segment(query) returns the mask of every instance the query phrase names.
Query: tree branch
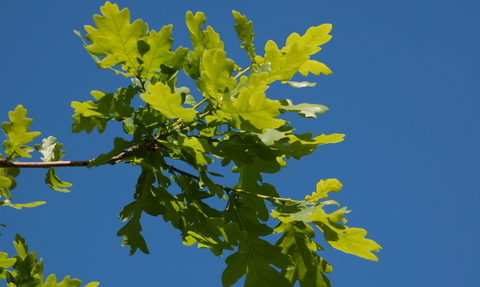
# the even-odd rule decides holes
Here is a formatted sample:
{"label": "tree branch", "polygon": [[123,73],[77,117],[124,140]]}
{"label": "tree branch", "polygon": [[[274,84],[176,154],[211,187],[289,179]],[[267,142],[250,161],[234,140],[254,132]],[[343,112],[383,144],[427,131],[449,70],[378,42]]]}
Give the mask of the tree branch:
{"label": "tree branch", "polygon": [[[66,167],[81,167],[88,166],[90,162],[94,161],[95,159],[84,161],[63,161],[41,162],[8,162],[0,159],[0,168],[43,168]],[[294,200],[290,198],[286,198],[274,197],[261,194],[254,193],[241,189],[234,188],[214,183],[219,187],[228,192],[235,192],[257,197],[267,200],[277,200],[285,202],[299,203],[308,202],[305,200]],[[127,152],[123,152],[118,155],[111,158],[108,162],[113,165],[118,161],[131,156]],[[199,177],[179,169],[173,166],[168,166],[173,170],[178,173],[188,176],[197,180],[201,179]]]}
{"label": "tree branch", "polygon": [[[96,159],[91,160],[81,161],[63,161],[41,162],[8,162],[4,160],[0,160],[0,168],[43,168],[66,167],[81,167],[88,166],[89,163]],[[132,156],[124,152],[123,152],[118,155],[111,158],[108,162],[113,165],[119,160]]]}

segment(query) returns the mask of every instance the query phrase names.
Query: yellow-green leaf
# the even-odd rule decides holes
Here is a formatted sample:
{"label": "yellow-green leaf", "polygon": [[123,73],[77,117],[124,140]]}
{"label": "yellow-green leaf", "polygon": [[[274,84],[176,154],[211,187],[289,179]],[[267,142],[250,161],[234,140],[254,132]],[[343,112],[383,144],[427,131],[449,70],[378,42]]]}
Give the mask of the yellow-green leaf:
{"label": "yellow-green leaf", "polygon": [[25,207],[28,208],[34,207],[45,204],[47,202],[43,201],[36,201],[36,202],[21,204],[5,204],[17,209],[21,209]]}
{"label": "yellow-green leaf", "polygon": [[14,265],[17,260],[16,258],[8,258],[8,254],[3,252],[0,252],[0,268],[8,268]]}
{"label": "yellow-green leaf", "polygon": [[324,24],[314,27],[310,27],[302,37],[302,39],[306,44],[314,46],[319,46],[324,44],[329,41],[332,37],[332,36],[327,34],[332,30],[332,25],[330,24]]}
{"label": "yellow-green leaf", "polygon": [[149,78],[156,74],[155,73],[160,71],[160,65],[169,61],[174,58],[175,54],[174,52],[171,52],[171,48],[173,41],[171,38],[173,25],[169,25],[163,27],[158,33],[153,30],[149,33],[149,35],[141,39],[145,43],[148,45],[148,51],[144,53],[141,57],[143,62],[142,67],[141,76],[144,78]]}
{"label": "yellow-green leaf", "polygon": [[205,23],[207,19],[206,18],[204,13],[202,12],[198,12],[194,15],[190,10],[186,14],[186,23],[188,28],[190,32],[190,37],[193,47],[194,47],[198,44],[202,43],[205,36],[204,35],[201,29],[203,24]]}
{"label": "yellow-green leaf", "polygon": [[226,58],[226,52],[222,50],[218,49],[212,49],[204,52],[202,57],[202,61],[200,67],[202,78],[209,93],[211,97],[218,101],[221,96],[226,88],[230,90],[236,83],[236,80],[231,77],[234,67],[234,62],[231,60]]}
{"label": "yellow-green leaf", "polygon": [[269,76],[268,83],[275,81],[275,80],[286,81],[290,80],[298,71],[300,67],[309,59],[309,46],[301,42],[298,42],[289,47],[288,51],[285,53],[279,50],[277,44],[269,39],[265,47],[265,56],[264,61],[271,63],[270,67],[271,71]]}
{"label": "yellow-green leaf", "polygon": [[4,141],[4,148],[7,156],[14,158],[21,157],[26,157],[30,158],[29,152],[35,150],[31,147],[23,145],[30,142],[34,140],[32,139],[42,134],[39,132],[29,132],[30,128],[30,124],[34,121],[31,118],[25,118],[27,111],[22,105],[18,105],[15,110],[8,113],[9,118],[11,122],[2,122],[2,128],[8,139]]}
{"label": "yellow-green leaf", "polygon": [[148,86],[148,93],[144,93],[140,95],[141,98],[155,109],[163,113],[166,117],[171,118],[181,118],[186,122],[193,121],[196,115],[196,110],[192,108],[186,108],[182,107],[182,99],[181,95],[176,93],[172,93],[170,87],[158,81],[155,85]]}
{"label": "yellow-green leaf", "polygon": [[325,74],[323,75],[328,75],[333,73],[330,68],[329,68],[323,63],[313,60],[308,60],[299,68],[299,72],[304,76],[307,76],[309,72],[313,74],[318,76],[321,73]]}
{"label": "yellow-green leaf", "polygon": [[379,252],[381,248],[375,241],[365,238],[367,233],[364,229],[358,228],[351,228],[336,222],[341,221],[345,223],[346,221],[343,216],[344,213],[348,213],[350,211],[344,210],[347,208],[342,208],[330,214],[326,214],[323,209],[316,209],[309,218],[309,221],[313,222],[316,226],[322,230],[327,241],[331,246],[346,253],[352,254],[369,260],[378,261],[378,258],[371,252]]}
{"label": "yellow-green leaf", "polygon": [[266,98],[265,91],[268,87],[267,82],[268,73],[264,73],[260,74],[253,74],[247,87],[244,87],[240,89],[238,97],[235,99],[231,99],[228,97],[224,97],[221,102],[223,103],[222,111],[225,116],[233,121],[235,128],[248,130],[254,132],[277,128],[283,125],[286,121],[275,118],[280,114],[279,110],[280,102]]}
{"label": "yellow-green leaf", "polygon": [[97,28],[87,25],[84,27],[89,34],[85,37],[93,44],[86,47],[91,54],[99,56],[108,56],[101,61],[102,67],[109,67],[121,64],[123,69],[129,73],[125,75],[130,76],[136,74],[140,68],[140,64],[138,60],[140,56],[137,46],[137,42],[144,32],[144,25],[142,20],[137,20],[130,24],[130,11],[126,8],[120,11],[118,5],[108,2],[100,8],[103,15],[94,15],[94,22]]}
{"label": "yellow-green leaf", "polygon": [[239,39],[243,41],[241,44],[241,48],[247,52],[248,52],[249,59],[253,61],[255,57],[255,53],[253,41],[254,37],[253,29],[253,25],[252,21],[247,21],[247,17],[243,15],[236,11],[232,11],[233,16],[236,23],[238,24],[234,26],[235,30]]}
{"label": "yellow-green leaf", "polygon": [[306,195],[305,200],[313,202],[324,198],[328,198],[328,192],[339,192],[343,186],[338,179],[327,179],[325,180],[320,180],[316,185],[316,192],[313,192],[312,195]]}

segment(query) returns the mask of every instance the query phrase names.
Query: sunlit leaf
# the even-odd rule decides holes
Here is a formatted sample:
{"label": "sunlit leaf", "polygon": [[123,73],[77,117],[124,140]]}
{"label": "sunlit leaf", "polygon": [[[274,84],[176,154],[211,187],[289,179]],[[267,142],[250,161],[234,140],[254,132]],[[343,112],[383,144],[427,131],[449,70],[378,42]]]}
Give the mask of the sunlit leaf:
{"label": "sunlit leaf", "polygon": [[316,85],[316,83],[312,83],[304,81],[300,82],[290,81],[285,82],[287,83],[291,86],[295,88],[313,87],[317,86]]}
{"label": "sunlit leaf", "polygon": [[84,27],[88,33],[86,37],[92,44],[87,46],[87,50],[91,53],[98,56],[106,56],[101,63],[103,67],[115,66],[121,64],[123,69],[128,72],[127,76],[135,75],[140,70],[140,64],[138,60],[140,56],[137,46],[138,39],[141,38],[144,32],[144,25],[142,20],[137,20],[130,24],[130,12],[126,8],[120,11],[118,5],[107,2],[100,9],[103,15],[94,15],[94,22],[97,28],[87,25]]}
{"label": "sunlit leaf", "polygon": [[4,141],[4,148],[7,155],[12,158],[25,157],[30,158],[29,152],[33,151],[33,148],[24,145],[30,142],[36,137],[40,135],[40,132],[29,132],[30,128],[30,124],[34,121],[33,120],[25,117],[27,112],[22,105],[18,105],[15,110],[8,113],[9,118],[11,122],[2,122],[2,129],[6,135],[8,140]]}
{"label": "sunlit leaf", "polygon": [[283,100],[281,100],[281,105],[280,110],[284,112],[285,111],[295,112],[299,114],[301,116],[307,118],[317,118],[316,114],[322,114],[329,109],[325,106],[317,104],[312,104],[304,103],[296,105],[293,104],[291,100],[287,99]]}
{"label": "sunlit leaf", "polygon": [[320,180],[316,185],[316,192],[313,192],[312,195],[307,195],[304,200],[311,201],[317,201],[324,198],[328,198],[328,192],[339,192],[343,186],[338,179],[327,179],[325,180]]}
{"label": "sunlit leaf", "polygon": [[303,76],[307,76],[309,72],[313,74],[318,76],[322,73],[325,75],[329,75],[333,73],[330,68],[329,68],[323,63],[313,60],[307,60],[301,67],[300,65],[299,71]]}
{"label": "sunlit leaf", "polygon": [[0,268],[8,268],[12,266],[13,266],[16,261],[16,259],[14,258],[8,258],[8,254],[3,252],[0,252]]}
{"label": "sunlit leaf", "polygon": [[17,204],[13,204],[6,201],[4,201],[1,205],[7,205],[16,209],[21,209],[25,207],[26,208],[30,208],[42,205],[47,203],[44,201],[36,201],[31,203]]}
{"label": "sunlit leaf", "polygon": [[149,50],[142,54],[141,58],[143,62],[142,67],[141,76],[144,78],[149,78],[153,76],[158,72],[160,72],[160,65],[165,63],[169,61],[175,57],[175,53],[171,52],[171,48],[173,41],[171,38],[173,25],[169,25],[163,27],[158,33],[154,30],[150,31],[149,35],[140,39],[147,45]]}
{"label": "sunlit leaf", "polygon": [[211,97],[218,101],[222,99],[221,98],[225,89],[231,89],[236,83],[235,79],[232,78],[231,75],[234,68],[234,62],[231,60],[226,58],[226,53],[219,49],[213,49],[203,53],[201,68],[200,66],[202,78],[209,93]]}
{"label": "sunlit leaf", "polygon": [[169,87],[162,83],[160,81],[154,85],[148,86],[148,93],[144,93],[140,95],[141,98],[155,109],[163,113],[166,117],[171,118],[181,118],[186,122],[193,121],[196,115],[196,110],[192,108],[186,108],[182,107],[182,99],[181,95],[176,93],[172,93]]}
{"label": "sunlit leaf", "polygon": [[222,109],[222,114],[231,119],[235,128],[248,130],[254,132],[269,129],[277,128],[284,124],[284,120],[275,118],[280,114],[279,110],[280,102],[266,98],[265,91],[268,87],[266,80],[268,76],[267,72],[259,75],[253,74],[247,87],[241,89],[237,98],[233,100],[227,97],[222,98],[222,102],[224,105]]}
{"label": "sunlit leaf", "polygon": [[323,231],[325,239],[333,247],[344,252],[352,254],[370,260],[376,261],[379,259],[371,252],[379,252],[381,248],[375,241],[365,238],[367,233],[364,229],[358,228],[351,228],[341,224],[336,223],[340,221],[346,222],[342,214],[349,212],[343,208],[331,214],[327,214],[323,209],[318,209],[310,216],[309,220],[313,222],[317,227]]}
{"label": "sunlit leaf", "polygon": [[234,26],[236,32],[239,39],[243,41],[240,46],[244,50],[248,53],[250,60],[254,61],[255,53],[253,41],[254,37],[253,29],[253,25],[252,21],[247,21],[247,17],[243,15],[236,11],[232,11],[234,18],[235,22],[238,24]]}

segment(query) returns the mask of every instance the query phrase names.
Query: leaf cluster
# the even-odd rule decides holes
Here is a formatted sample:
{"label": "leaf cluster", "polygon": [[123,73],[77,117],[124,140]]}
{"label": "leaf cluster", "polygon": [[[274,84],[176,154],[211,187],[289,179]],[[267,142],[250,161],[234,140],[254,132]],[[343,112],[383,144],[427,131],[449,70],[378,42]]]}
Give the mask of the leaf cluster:
{"label": "leaf cluster", "polygon": [[[70,276],[66,276],[62,281],[57,283],[56,275],[52,274],[45,279],[43,274],[44,266],[44,262],[42,258],[39,261],[36,252],[28,252],[28,247],[25,242],[24,238],[17,234],[15,238],[14,245],[17,252],[12,258],[8,258],[8,254],[0,251],[0,279],[5,279],[9,287],[79,287],[82,283],[82,281],[78,279],[70,279]],[[83,287],[95,287],[100,284],[97,282],[91,282]]]}
{"label": "leaf cluster", "polygon": [[[40,132],[30,132],[30,126],[33,120],[26,117],[27,110],[21,105],[18,105],[14,111],[9,112],[9,116],[10,122],[2,122],[2,129],[6,136],[6,140],[4,140],[3,145],[5,153],[5,159],[0,152],[0,163],[8,163],[19,158],[31,158],[30,152],[37,150],[44,156],[40,159],[46,162],[59,161],[66,153],[60,149],[64,146],[57,142],[57,138],[50,136],[42,140],[42,145],[37,144],[33,147],[26,145],[31,142],[40,135]],[[12,198],[11,191],[18,185],[15,179],[20,173],[20,168],[2,168],[0,165],[0,198],[6,198],[0,201],[0,206],[10,206],[17,209],[25,207],[33,207],[44,204],[44,201],[38,201],[30,203],[17,204],[11,202]],[[53,189],[59,191],[68,192],[69,190],[65,188],[73,185],[63,181],[58,177],[54,168],[49,168],[46,175],[45,182]]]}
{"label": "leaf cluster", "polygon": [[[219,34],[211,26],[203,27],[207,20],[203,13],[187,12],[185,20],[190,34],[191,48],[173,47],[173,25],[163,26],[159,31],[151,30],[143,19],[131,22],[129,9],[120,10],[118,5],[108,2],[100,8],[102,15],[94,15],[94,26],[85,25],[86,37],[77,31],[88,53],[101,69],[108,69],[131,80],[131,84],[114,92],[91,91],[92,100],[71,102],[74,109],[72,133],[97,131],[102,134],[110,121],[121,122],[125,136],[115,138],[112,149],[99,155],[87,165],[91,167],[122,162],[139,167],[140,173],[131,202],[124,207],[119,216],[125,224],[116,234],[123,237],[122,245],[129,246],[131,256],[138,250],[149,254],[148,244],[142,234],[142,215],[160,216],[181,232],[182,243],[209,249],[215,256],[223,256],[225,249],[230,254],[226,259],[227,266],[222,277],[223,286],[231,286],[245,275],[245,286],[293,286],[297,281],[302,286],[332,286],[325,274],[331,272],[333,267],[316,253],[324,248],[314,241],[316,227],[322,232],[327,243],[334,248],[371,260],[378,260],[372,251],[380,251],[380,245],[365,237],[366,230],[347,227],[344,214],[350,212],[344,207],[328,214],[323,206],[339,203],[328,199],[328,193],[340,191],[342,184],[336,179],[319,180],[314,192],[299,201],[281,197],[275,186],[264,181],[262,175],[279,173],[291,158],[298,160],[313,153],[320,145],[342,142],[344,134],[316,135],[309,133],[298,134],[290,122],[281,117],[284,112],[293,112],[304,118],[315,118],[329,109],[323,105],[306,103],[294,104],[291,99],[272,99],[267,97],[268,86],[277,81],[295,88],[314,87],[315,83],[292,81],[294,75],[328,75],[332,73],[326,65],[310,58],[330,39],[331,24],[325,24],[310,28],[302,35],[292,32],[281,49],[274,41],[267,41],[261,54],[255,50],[253,24],[242,14],[233,10],[234,29],[250,62],[248,67],[241,67],[228,57]],[[26,110],[19,106],[2,127],[8,137],[4,146],[7,162],[19,157],[28,157],[33,149],[24,145],[40,134],[28,132],[31,120],[25,118]],[[42,161],[57,162],[65,155],[55,137],[49,137],[34,147],[43,155]],[[0,172],[1,195],[7,198],[2,205],[8,204],[19,170],[2,168]],[[214,161],[238,175],[238,181],[232,186],[220,185],[217,179],[223,175],[213,171]],[[60,180],[54,169],[49,168],[45,182],[53,189],[65,192],[71,184]],[[190,88],[178,85],[180,71],[193,81],[197,92],[192,93]],[[223,201],[223,208],[214,208],[210,201]],[[275,243],[268,236],[277,233],[282,235]],[[131,105],[136,97],[143,101],[137,108]],[[276,220],[277,226],[269,226],[270,219]]]}

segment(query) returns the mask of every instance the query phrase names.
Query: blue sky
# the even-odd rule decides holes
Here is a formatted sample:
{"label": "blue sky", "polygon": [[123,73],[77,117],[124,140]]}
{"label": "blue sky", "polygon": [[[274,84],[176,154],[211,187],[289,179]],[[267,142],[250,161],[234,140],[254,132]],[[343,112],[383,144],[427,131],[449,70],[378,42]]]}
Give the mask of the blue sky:
{"label": "blue sky", "polygon": [[[347,217],[349,226],[365,228],[382,247],[378,262],[370,262],[330,248],[320,238],[318,242],[328,248],[319,254],[332,264],[334,272],[328,275],[334,286],[475,286],[480,280],[480,248],[476,247],[480,233],[477,221],[480,178],[478,143],[479,139],[480,45],[480,1],[246,1],[116,1],[121,8],[128,7],[134,20],[140,18],[149,23],[150,29],[159,30],[163,25],[174,24],[174,46],[190,46],[184,20],[186,11],[202,11],[225,43],[228,56],[241,65],[248,65],[246,56],[238,47],[231,10],[239,11],[253,21],[257,53],[270,38],[282,46],[287,35],[324,23],[333,23],[332,38],[314,58],[327,64],[333,71],[333,75],[305,79],[317,82],[316,88],[298,90],[279,84],[270,87],[268,97],[327,105],[331,109],[316,119],[292,119],[301,131],[311,131],[316,134],[346,133],[345,142],[320,147],[313,155],[298,162],[291,161],[281,174],[265,177],[266,181],[275,184],[284,197],[301,198],[312,191],[318,179],[337,178],[344,184],[343,190],[332,197],[353,211]],[[0,222],[8,226],[1,229],[0,246],[2,251],[13,254],[13,238],[17,232],[26,237],[28,246],[46,260],[45,274],[55,273],[62,278],[67,275],[89,282],[98,281],[104,286],[221,286],[220,277],[225,266],[224,259],[215,257],[207,250],[183,246],[179,232],[159,218],[143,217],[144,232],[151,254],[128,256],[128,248],[119,246],[122,239],[115,234],[123,225],[117,215],[131,200],[139,170],[130,166],[116,165],[93,169],[71,168],[57,170],[62,179],[73,183],[72,193],[64,194],[51,190],[44,183],[44,170],[22,170],[14,196],[16,202],[47,201],[46,205],[30,209],[16,210],[5,207],[0,211]],[[111,149],[114,136],[123,135],[120,126],[110,125],[104,134],[71,134],[71,101],[91,100],[90,90],[112,91],[129,84],[127,79],[97,68],[73,31],[93,24],[92,15],[98,13],[103,1],[0,1],[1,70],[0,121],[8,121],[7,113],[22,103],[33,120],[32,130],[42,132],[41,138],[53,135],[64,145],[67,160],[87,160]]]}

